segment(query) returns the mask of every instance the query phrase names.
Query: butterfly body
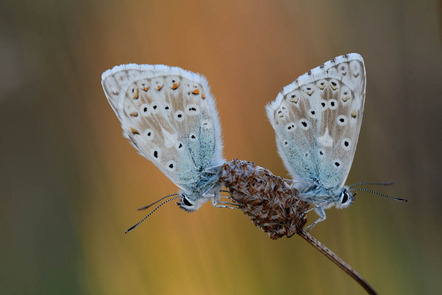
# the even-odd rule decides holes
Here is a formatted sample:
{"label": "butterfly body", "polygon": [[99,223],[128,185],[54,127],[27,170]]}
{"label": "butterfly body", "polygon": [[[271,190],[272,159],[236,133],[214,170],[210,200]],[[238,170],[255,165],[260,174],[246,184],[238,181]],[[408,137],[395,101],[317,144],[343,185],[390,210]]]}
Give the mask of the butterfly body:
{"label": "butterfly body", "polygon": [[363,115],[365,96],[366,76],[363,58],[359,54],[353,53],[335,58],[301,76],[291,84],[283,88],[274,101],[266,107],[268,117],[276,133],[276,141],[279,153],[285,165],[293,179],[300,198],[314,205],[321,219],[325,219],[324,210],[334,206],[341,208],[349,206],[354,198],[349,189],[344,184],[350,170],[355,152]]}
{"label": "butterfly body", "polygon": [[178,204],[186,211],[196,211],[205,201],[212,200],[215,204],[219,199],[221,186],[219,182],[219,168],[224,162],[222,151],[221,129],[215,103],[206,80],[203,76],[175,67],[170,67],[162,65],[143,65],[129,64],[115,67],[103,73],[102,78],[102,86],[110,104],[121,122],[124,136],[128,138],[133,146],[145,157],[152,162],[170,179],[181,189],[181,200]]}

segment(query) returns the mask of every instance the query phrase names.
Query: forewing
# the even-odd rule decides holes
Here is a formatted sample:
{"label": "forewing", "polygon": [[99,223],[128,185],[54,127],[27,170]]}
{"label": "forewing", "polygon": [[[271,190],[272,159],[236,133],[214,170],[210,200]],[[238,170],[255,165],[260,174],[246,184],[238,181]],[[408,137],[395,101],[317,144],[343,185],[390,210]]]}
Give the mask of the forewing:
{"label": "forewing", "polygon": [[293,83],[283,88],[274,101],[266,107],[269,119],[276,133],[276,139],[278,150],[286,167],[295,181],[301,181],[300,187],[307,187],[313,184],[318,184],[322,189],[337,191],[343,186],[350,170],[355,151],[362,120],[365,96],[366,76],[363,58],[359,54],[353,53],[335,58],[301,76]]}
{"label": "forewing", "polygon": [[187,191],[197,184],[202,170],[223,164],[221,130],[217,110],[206,79],[202,76],[176,67],[128,64],[115,67],[102,74],[102,85],[108,100],[121,122],[124,134],[141,154],[151,161],[180,188]]}

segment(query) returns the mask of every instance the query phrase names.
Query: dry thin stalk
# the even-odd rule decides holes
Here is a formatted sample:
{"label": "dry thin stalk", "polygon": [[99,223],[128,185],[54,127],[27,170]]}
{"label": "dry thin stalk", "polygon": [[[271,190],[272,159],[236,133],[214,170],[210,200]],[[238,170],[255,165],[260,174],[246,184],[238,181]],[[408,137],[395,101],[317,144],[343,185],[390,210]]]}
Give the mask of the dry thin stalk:
{"label": "dry thin stalk", "polygon": [[368,294],[377,294],[376,292],[360,274],[356,272],[353,268],[340,258],[333,252],[325,246],[319,241],[307,232],[301,229],[298,229],[297,233],[309,243],[317,249],[324,255],[337,265],[357,282],[366,290]]}
{"label": "dry thin stalk", "polygon": [[352,268],[335,254],[316,239],[302,229],[307,222],[306,213],[309,206],[308,203],[296,198],[298,192],[288,184],[281,178],[274,175],[267,169],[258,166],[251,162],[244,161],[236,159],[224,164],[221,169],[220,182],[224,183],[225,187],[229,189],[231,197],[245,214],[249,216],[253,223],[269,235],[271,239],[277,239],[285,236],[290,237],[297,233],[308,242],[347,273],[365,289],[370,294],[377,294],[371,286]]}

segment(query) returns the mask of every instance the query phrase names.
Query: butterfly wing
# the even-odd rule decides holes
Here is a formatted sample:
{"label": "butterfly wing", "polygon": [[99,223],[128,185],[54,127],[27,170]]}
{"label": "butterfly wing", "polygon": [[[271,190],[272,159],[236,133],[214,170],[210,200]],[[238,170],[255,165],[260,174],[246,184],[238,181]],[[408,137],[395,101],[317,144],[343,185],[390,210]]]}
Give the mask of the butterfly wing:
{"label": "butterfly wing", "polygon": [[221,165],[224,161],[222,157],[222,150],[221,129],[215,103],[206,80],[203,76],[175,67],[170,67],[162,65],[143,65],[129,64],[115,67],[103,73],[102,78],[102,85],[107,98],[114,111],[121,122],[124,135],[141,154],[156,165],[164,174],[183,190],[187,192],[195,192],[200,185],[201,177],[201,172],[210,167]]}
{"label": "butterfly wing", "polygon": [[295,181],[300,181],[297,186],[301,191],[306,190],[313,185],[317,188],[335,194],[342,188],[348,175],[354,156],[362,120],[365,96],[366,76],[363,58],[359,54],[353,53],[335,58],[301,76],[291,84],[283,88],[274,101],[266,107],[268,117],[276,133],[276,140],[279,153],[286,167]]}

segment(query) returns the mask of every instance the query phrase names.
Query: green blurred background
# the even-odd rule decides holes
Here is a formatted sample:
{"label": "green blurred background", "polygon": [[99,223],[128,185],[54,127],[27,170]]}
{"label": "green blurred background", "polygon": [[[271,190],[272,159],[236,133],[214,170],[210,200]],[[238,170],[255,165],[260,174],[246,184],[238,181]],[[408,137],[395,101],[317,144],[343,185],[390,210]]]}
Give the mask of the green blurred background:
{"label": "green blurred background", "polygon": [[127,63],[167,64],[202,73],[206,76],[216,97],[222,125],[226,159],[236,158],[253,161],[281,176],[288,176],[275,148],[273,131],[265,115],[264,105],[275,98],[280,89],[308,70],[338,55],[356,51],[365,57],[368,77],[366,107],[358,148],[348,182],[395,180],[396,186],[375,189],[388,194],[408,198],[410,203],[401,203],[361,192],[350,209],[327,211],[327,221],[317,226],[312,233],[358,271],[382,294],[433,294],[441,292],[442,204],[440,189],[442,93],[441,1],[230,1],[114,1],[2,0],[0,7],[0,294],[364,294],[363,290],[343,272],[298,236],[272,241],[239,211],[217,209],[208,204],[196,213],[188,214],[171,204],[165,206],[134,232],[126,236],[123,231],[145,216],[134,209],[178,190],[155,166],[140,156],[121,135],[120,124],[107,102],[100,84],[100,73],[116,65]]}

